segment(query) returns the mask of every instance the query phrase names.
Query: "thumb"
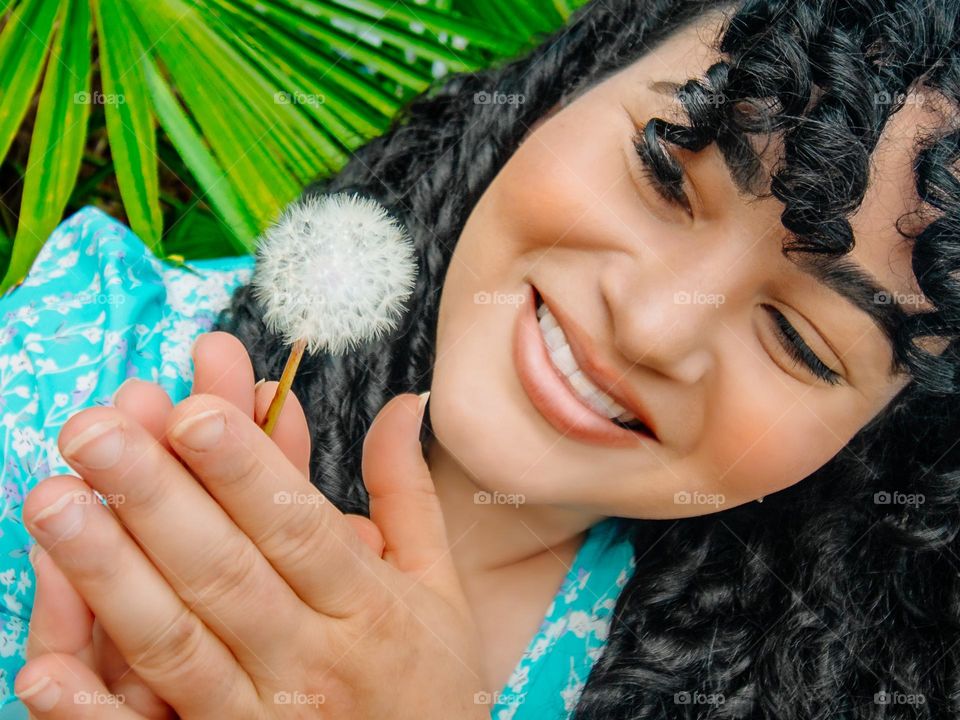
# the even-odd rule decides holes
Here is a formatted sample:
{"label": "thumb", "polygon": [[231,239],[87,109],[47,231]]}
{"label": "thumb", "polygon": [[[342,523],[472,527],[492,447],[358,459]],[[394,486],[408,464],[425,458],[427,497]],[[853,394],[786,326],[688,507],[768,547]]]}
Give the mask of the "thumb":
{"label": "thumb", "polygon": [[145,720],[144,716],[127,707],[122,696],[113,696],[95,672],[73,655],[50,653],[31,660],[20,670],[15,681],[15,693],[38,720],[72,720],[95,717],[99,720]]}
{"label": "thumb", "polygon": [[418,405],[422,397],[425,406],[428,393],[420,396],[406,392],[389,400],[375,418],[363,441],[362,468],[363,480],[369,495],[370,518],[381,531],[384,543],[383,559],[403,572],[413,574],[435,590],[444,591],[457,585],[456,573],[449,555],[445,524],[430,472],[422,454],[419,436],[422,415]]}

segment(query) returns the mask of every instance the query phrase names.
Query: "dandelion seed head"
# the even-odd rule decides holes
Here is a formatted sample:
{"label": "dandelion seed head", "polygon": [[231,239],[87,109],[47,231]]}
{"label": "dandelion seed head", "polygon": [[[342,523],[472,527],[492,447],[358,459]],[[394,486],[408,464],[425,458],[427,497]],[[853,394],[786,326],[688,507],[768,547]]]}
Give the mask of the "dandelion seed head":
{"label": "dandelion seed head", "polygon": [[288,205],[277,221],[263,233],[257,245],[257,259],[251,283],[254,297],[265,306],[264,323],[271,332],[281,335],[288,345],[303,339],[309,354],[322,350],[337,354],[388,334],[397,328],[415,284],[417,271],[413,243],[403,225],[394,220],[380,202],[355,194],[338,193],[301,198]]}

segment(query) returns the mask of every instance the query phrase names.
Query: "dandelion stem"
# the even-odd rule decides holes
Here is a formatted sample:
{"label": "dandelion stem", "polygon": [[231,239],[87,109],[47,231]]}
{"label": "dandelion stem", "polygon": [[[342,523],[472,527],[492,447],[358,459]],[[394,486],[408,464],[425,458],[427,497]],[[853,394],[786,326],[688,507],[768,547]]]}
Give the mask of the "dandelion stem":
{"label": "dandelion stem", "polygon": [[282,373],[276,393],[260,426],[267,435],[271,435],[279,418],[283,404],[290,389],[296,372],[302,358],[306,345],[306,339],[299,339],[293,345]]}

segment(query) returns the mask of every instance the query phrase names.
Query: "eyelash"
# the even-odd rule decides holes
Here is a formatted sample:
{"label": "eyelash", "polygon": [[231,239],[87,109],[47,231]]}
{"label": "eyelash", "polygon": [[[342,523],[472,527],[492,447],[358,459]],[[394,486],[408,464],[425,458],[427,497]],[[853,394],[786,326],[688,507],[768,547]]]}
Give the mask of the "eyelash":
{"label": "eyelash", "polygon": [[772,315],[775,322],[775,329],[781,344],[795,362],[802,364],[818,378],[831,385],[836,385],[840,384],[842,376],[824,364],[820,359],[809,347],[782,313],[772,306],[762,305]]}
{"label": "eyelash", "polygon": [[682,208],[689,216],[693,217],[692,207],[687,194],[682,188],[685,177],[684,168],[680,165],[681,178],[677,186],[672,187],[666,178],[662,177],[655,166],[649,164],[644,156],[637,148],[643,142],[642,129],[637,129],[631,139],[639,164],[640,173],[651,183],[658,194],[669,204]]}
{"label": "eyelash", "polygon": [[[781,344],[790,357],[798,364],[802,364],[812,374],[830,385],[839,385],[843,376],[824,364],[805,342],[782,313],[772,306],[764,305],[775,321],[776,333]],[[682,208],[692,217],[693,213],[689,199],[682,187],[672,188],[666,179],[661,176],[656,167],[647,163],[645,157],[637,148],[642,141],[642,131],[638,129],[631,138],[642,174],[652,184],[659,195],[670,204]],[[680,164],[681,186],[685,175],[683,167]]]}

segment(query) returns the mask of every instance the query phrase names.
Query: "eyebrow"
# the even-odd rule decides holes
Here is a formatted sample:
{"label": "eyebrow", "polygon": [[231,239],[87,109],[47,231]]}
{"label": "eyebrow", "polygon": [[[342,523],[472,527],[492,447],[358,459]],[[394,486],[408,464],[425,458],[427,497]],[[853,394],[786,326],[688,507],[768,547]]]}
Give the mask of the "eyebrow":
{"label": "eyebrow", "polygon": [[[799,268],[813,277],[820,283],[841,296],[867,315],[882,332],[892,352],[895,348],[898,340],[897,333],[899,325],[907,316],[896,299],[896,294],[880,285],[868,272],[847,257],[830,257],[826,259],[802,260],[797,264]],[[888,370],[888,376],[893,377],[898,369],[895,359]]]}
{"label": "eyebrow", "polygon": [[[896,299],[896,295],[881,285],[865,270],[847,257],[827,256],[826,260],[818,256],[801,253],[802,260],[795,264],[818,282],[848,301],[867,316],[882,332],[892,353],[896,347],[898,326],[907,316]],[[731,169],[726,153],[720,152],[725,169],[740,193],[748,195],[755,195],[754,184],[758,178],[761,167],[759,162]],[[648,89],[658,94],[670,96],[684,107],[675,94],[683,85],[672,81],[652,81],[647,84]],[[893,377],[898,370],[895,354],[888,371],[888,377]]]}

